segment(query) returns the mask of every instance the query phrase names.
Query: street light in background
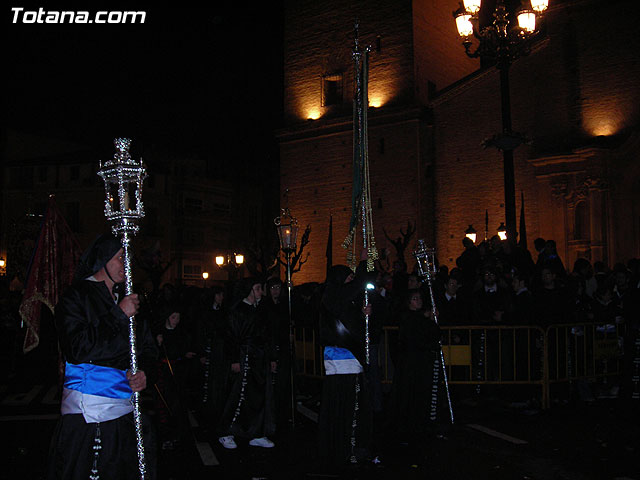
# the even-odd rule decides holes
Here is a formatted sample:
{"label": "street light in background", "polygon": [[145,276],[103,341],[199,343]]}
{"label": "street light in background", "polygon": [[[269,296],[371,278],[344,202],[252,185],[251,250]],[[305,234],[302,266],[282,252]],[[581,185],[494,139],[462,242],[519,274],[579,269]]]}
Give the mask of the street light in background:
{"label": "street light in background", "polygon": [[[509,241],[515,243],[516,233],[515,182],[513,155],[513,150],[524,141],[524,137],[512,131],[509,80],[509,68],[515,60],[530,53],[532,42],[539,32],[536,28],[536,19],[542,16],[548,6],[548,0],[531,0],[531,10],[519,10],[514,20],[514,14],[508,11],[503,0],[497,0],[493,14],[494,21],[486,26],[480,25],[479,16],[482,0],[464,0],[459,9],[453,13],[459,34],[463,39],[462,43],[468,56],[495,63],[500,73],[500,83],[502,122],[502,132],[485,142],[485,146],[494,146],[503,152],[504,185],[506,230]],[[474,36],[478,43],[475,50],[471,49]]]}
{"label": "street light in background", "polygon": [[0,276],[2,276],[6,275],[6,260],[3,258],[5,257],[0,257]]}
{"label": "street light in background", "polygon": [[244,255],[233,252],[232,254],[224,254],[215,256],[215,263],[219,268],[227,271],[229,280],[235,280],[238,271],[244,263]]}
{"label": "street light in background", "polygon": [[205,271],[205,272],[202,273],[203,282],[204,284],[204,288],[206,288],[206,284],[207,280],[209,277],[209,273]]}
{"label": "street light in background", "polygon": [[297,219],[293,217],[288,207],[281,210],[281,215],[274,219],[280,242],[280,248],[286,256],[288,301],[289,327],[289,347],[291,371],[290,376],[291,400],[291,417],[292,427],[295,427],[295,414],[296,408],[294,378],[295,360],[294,327],[292,315],[292,291],[291,268],[291,255],[296,252],[297,244],[298,224]]}
{"label": "street light in background", "polygon": [[497,233],[501,241],[502,240],[503,241],[507,239],[507,229],[504,224],[504,222],[501,222],[497,230]]}
{"label": "street light in background", "polygon": [[469,238],[474,244],[475,244],[477,236],[477,232],[476,231],[470,223],[468,228],[465,232],[465,237]]}

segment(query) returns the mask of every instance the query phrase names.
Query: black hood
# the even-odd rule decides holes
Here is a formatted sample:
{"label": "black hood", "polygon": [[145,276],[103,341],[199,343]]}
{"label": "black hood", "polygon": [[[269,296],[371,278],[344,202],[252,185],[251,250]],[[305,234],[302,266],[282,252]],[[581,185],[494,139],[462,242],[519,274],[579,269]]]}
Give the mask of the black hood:
{"label": "black hood", "polygon": [[82,254],[74,276],[74,282],[82,280],[100,271],[118,252],[122,247],[120,240],[110,232],[97,237],[87,250]]}

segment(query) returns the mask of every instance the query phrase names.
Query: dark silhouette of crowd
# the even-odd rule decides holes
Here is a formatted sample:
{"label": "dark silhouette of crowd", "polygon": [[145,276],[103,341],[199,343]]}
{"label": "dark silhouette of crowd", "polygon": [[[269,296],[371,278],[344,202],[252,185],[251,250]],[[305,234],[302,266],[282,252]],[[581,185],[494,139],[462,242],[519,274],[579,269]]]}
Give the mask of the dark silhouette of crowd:
{"label": "dark silhouette of crowd", "polygon": [[[153,399],[143,410],[155,412],[152,421],[158,451],[180,448],[182,443],[192,441],[190,421],[195,417],[206,435],[218,440],[221,447],[231,450],[243,445],[271,449],[291,426],[296,403],[303,403],[320,413],[318,449],[324,468],[333,469],[354,463],[377,462],[384,443],[412,444],[447,433],[450,415],[441,354],[443,346],[469,347],[469,370],[448,366],[449,381],[465,380],[468,394],[480,399],[490,381],[541,380],[544,361],[564,363],[567,376],[575,376],[570,394],[575,400],[589,402],[607,393],[626,402],[640,402],[639,382],[640,350],[640,258],[612,265],[579,257],[570,268],[564,263],[553,240],[535,239],[532,250],[495,237],[477,244],[465,237],[454,265],[437,262],[430,284],[417,274],[414,258],[399,258],[392,264],[377,260],[374,271],[367,273],[364,260],[353,273],[347,266],[334,266],[327,282],[294,285],[289,303],[287,286],[276,276],[240,279],[232,283],[205,288],[167,283],[154,293],[145,294],[138,287],[140,309],[136,316],[141,324],[148,325],[158,353],[155,366],[146,370],[148,380],[145,399]],[[599,352],[598,363],[614,362],[598,372],[598,380],[588,382],[577,373],[581,359],[562,352],[579,351],[578,342],[590,335],[605,338],[606,352]],[[314,362],[310,368],[310,355],[292,357],[290,347],[313,338]],[[520,328],[531,337],[524,341],[508,330]],[[543,353],[542,339],[559,342]],[[453,399],[459,402],[462,385],[455,385]],[[504,328],[500,336],[491,334],[496,327]],[[594,351],[581,350],[579,355],[596,355]],[[524,378],[519,365],[528,365]],[[290,331],[289,304],[294,331]]]}
{"label": "dark silhouette of crowd", "polygon": [[[470,379],[481,381],[492,375],[514,381],[512,364],[494,365],[491,356],[479,349],[496,350],[499,345],[517,364],[523,355],[517,342],[493,339],[481,331],[462,328],[446,339],[441,330],[448,327],[525,326],[547,329],[555,325],[582,324],[613,325],[618,333],[623,367],[619,394],[631,398],[634,387],[632,381],[640,318],[640,261],[635,259],[609,267],[580,257],[569,271],[564,264],[553,240],[536,239],[534,256],[526,249],[495,237],[476,245],[465,237],[462,251],[451,268],[439,263],[429,286],[404,259],[397,260],[389,270],[377,261],[375,271],[338,279],[330,293],[322,282],[294,286],[291,305],[298,341],[303,328],[315,333],[318,359],[327,346],[353,355],[329,358],[324,352],[324,370],[317,366],[331,395],[322,397],[326,408],[341,411],[321,414],[319,452],[329,456],[328,467],[377,460],[380,435],[398,442],[418,442],[430,435],[438,435],[449,421],[440,352],[442,342],[473,346]],[[197,415],[200,425],[226,449],[235,449],[241,444],[271,449],[278,434],[291,424],[292,400],[313,397],[314,392],[302,391],[302,361],[291,362],[287,287],[276,277],[241,279],[232,285],[203,288],[166,284],[156,294],[142,295],[140,315],[150,320],[159,355],[152,390],[160,448],[172,449],[189,438],[189,413]],[[325,377],[327,365],[333,369],[344,359],[350,362],[349,370]],[[339,415],[344,419],[343,427],[326,421]],[[350,427],[355,414],[358,420],[357,432]],[[341,297],[341,291],[350,291],[347,304]],[[365,318],[369,334],[368,342],[363,336]],[[327,437],[336,448],[327,452]],[[354,287],[342,288],[342,283],[354,281]],[[365,305],[365,285],[370,284]],[[356,414],[348,406],[356,402]],[[542,361],[533,367],[541,370]]]}

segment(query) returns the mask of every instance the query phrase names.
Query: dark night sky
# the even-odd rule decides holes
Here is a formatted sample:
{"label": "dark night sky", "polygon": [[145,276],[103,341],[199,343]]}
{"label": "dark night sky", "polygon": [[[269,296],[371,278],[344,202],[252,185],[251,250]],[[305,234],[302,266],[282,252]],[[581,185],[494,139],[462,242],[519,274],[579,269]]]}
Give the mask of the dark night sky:
{"label": "dark night sky", "polygon": [[[273,130],[280,126],[282,95],[282,14],[280,2],[265,2],[251,9],[230,6],[190,9],[176,1],[175,8],[145,7],[132,2],[128,5],[107,4],[105,10],[145,10],[147,14],[145,25],[79,25],[13,24],[10,7],[5,7],[5,72],[9,85],[4,89],[5,127],[80,142],[91,148],[111,149],[111,140],[117,136],[128,136],[143,150],[153,143],[188,155],[203,155],[250,160],[262,156],[269,143],[273,144]],[[44,10],[88,10],[93,13],[103,8],[90,2],[80,7],[56,2],[45,6]],[[27,10],[31,7],[19,4]]]}

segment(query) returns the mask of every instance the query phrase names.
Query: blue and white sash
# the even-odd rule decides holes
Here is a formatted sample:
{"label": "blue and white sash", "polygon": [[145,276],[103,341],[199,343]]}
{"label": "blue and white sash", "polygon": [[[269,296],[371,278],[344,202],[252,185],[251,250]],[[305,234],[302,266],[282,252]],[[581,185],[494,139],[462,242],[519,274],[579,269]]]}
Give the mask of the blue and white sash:
{"label": "blue and white sash", "polygon": [[92,364],[72,364],[67,362],[65,366],[65,380],[62,394],[61,415],[82,413],[87,423],[96,423],[115,419],[134,411],[131,402],[132,391],[126,377],[126,371]]}
{"label": "blue and white sash", "polygon": [[334,346],[328,346],[324,348],[324,363],[326,375],[347,374],[357,374],[363,371],[362,365],[349,350]]}

